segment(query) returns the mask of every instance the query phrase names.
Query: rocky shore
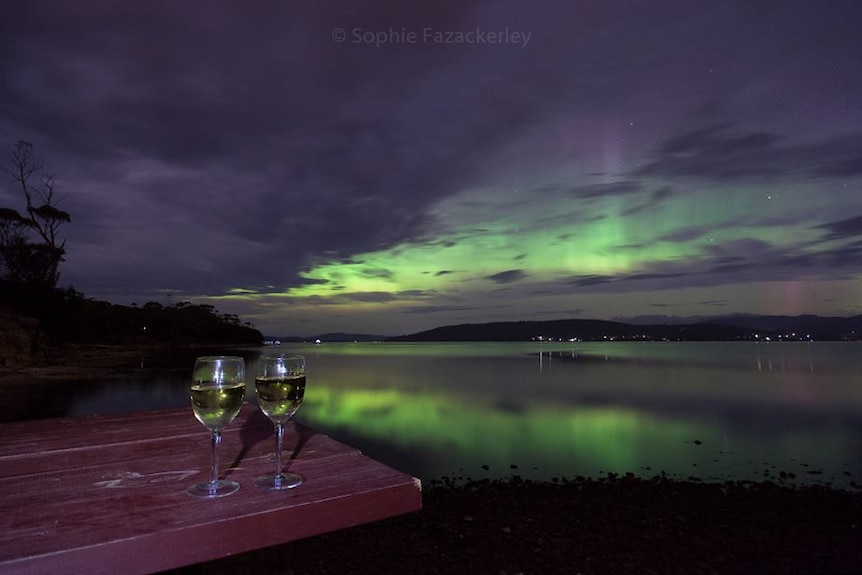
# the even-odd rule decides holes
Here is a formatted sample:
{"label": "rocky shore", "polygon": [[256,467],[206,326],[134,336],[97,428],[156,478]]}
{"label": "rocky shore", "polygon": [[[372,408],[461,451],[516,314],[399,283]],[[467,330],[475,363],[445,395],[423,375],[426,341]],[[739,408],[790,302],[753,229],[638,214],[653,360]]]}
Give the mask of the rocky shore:
{"label": "rocky shore", "polygon": [[687,574],[862,573],[862,494],[819,487],[785,487],[770,483],[732,482],[717,484],[637,478],[630,476],[545,483],[520,481],[474,482],[459,486],[437,484],[423,493],[423,511],[300,541],[291,544],[196,566],[181,573],[287,573],[295,575],[388,573],[431,574],[454,574],[673,573]]}

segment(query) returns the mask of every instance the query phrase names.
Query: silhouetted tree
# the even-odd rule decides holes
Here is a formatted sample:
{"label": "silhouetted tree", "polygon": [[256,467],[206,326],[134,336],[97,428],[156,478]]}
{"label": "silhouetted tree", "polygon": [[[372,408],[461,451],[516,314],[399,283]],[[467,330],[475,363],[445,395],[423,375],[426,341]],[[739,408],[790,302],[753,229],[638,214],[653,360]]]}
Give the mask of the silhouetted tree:
{"label": "silhouetted tree", "polygon": [[25,199],[25,213],[6,207],[0,209],[0,278],[8,282],[55,287],[59,278],[59,266],[65,256],[65,239],[60,238],[58,233],[62,224],[70,222],[70,215],[56,206],[54,175],[46,170],[43,161],[35,155],[32,143],[20,141],[11,149],[9,165],[1,169],[10,176],[13,186],[19,187]]}

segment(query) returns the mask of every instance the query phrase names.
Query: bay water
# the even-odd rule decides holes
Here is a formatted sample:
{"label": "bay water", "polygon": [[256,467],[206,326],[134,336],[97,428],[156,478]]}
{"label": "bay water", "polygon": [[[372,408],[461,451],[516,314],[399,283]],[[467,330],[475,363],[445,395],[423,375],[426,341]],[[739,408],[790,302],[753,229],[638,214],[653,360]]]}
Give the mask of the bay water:
{"label": "bay water", "polygon": [[[794,485],[817,483],[852,489],[862,485],[862,344],[847,342],[605,342],[443,343],[354,343],[290,344],[243,349],[251,373],[259,353],[299,353],[307,357],[308,387],[297,420],[352,446],[389,465],[427,481],[442,478],[505,478],[513,476],[543,480],[631,473],[640,476],[713,481],[736,480],[767,480]],[[141,380],[128,373],[85,386],[87,391],[71,397],[62,416],[188,405],[188,366]],[[256,401],[249,385],[247,401]]]}

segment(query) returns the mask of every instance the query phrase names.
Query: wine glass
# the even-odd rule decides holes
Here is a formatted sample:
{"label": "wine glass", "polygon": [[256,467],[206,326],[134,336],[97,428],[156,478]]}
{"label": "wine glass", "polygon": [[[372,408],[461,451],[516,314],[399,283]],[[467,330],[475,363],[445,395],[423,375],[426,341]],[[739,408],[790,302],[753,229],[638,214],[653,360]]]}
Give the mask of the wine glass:
{"label": "wine glass", "polygon": [[186,492],[195,497],[213,498],[229,495],[237,491],[240,486],[238,482],[218,479],[219,448],[221,443],[221,432],[236,416],[241,409],[245,394],[245,366],[243,358],[234,356],[208,356],[196,358],[190,390],[192,407],[195,417],[206,427],[211,430],[211,441],[212,453],[210,473],[210,480],[192,485]]}
{"label": "wine glass", "polygon": [[258,360],[255,388],[259,404],[264,414],[275,424],[275,438],[276,468],[274,474],[258,477],[254,484],[259,487],[278,490],[295,488],[305,480],[300,474],[285,472],[282,468],[282,452],[284,425],[291,419],[302,403],[306,384],[305,357],[298,355],[287,356],[281,355],[262,355]]}

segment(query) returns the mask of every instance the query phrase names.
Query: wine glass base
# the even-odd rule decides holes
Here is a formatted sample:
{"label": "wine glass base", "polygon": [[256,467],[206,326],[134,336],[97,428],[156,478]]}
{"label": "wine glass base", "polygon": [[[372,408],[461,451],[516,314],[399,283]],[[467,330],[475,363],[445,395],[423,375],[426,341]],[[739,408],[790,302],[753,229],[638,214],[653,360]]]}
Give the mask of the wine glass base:
{"label": "wine glass base", "polygon": [[260,488],[275,490],[282,490],[291,489],[296,487],[303,483],[304,477],[295,473],[282,473],[280,476],[280,481],[276,481],[276,475],[267,475],[256,478],[255,485]]}
{"label": "wine glass base", "polygon": [[223,497],[235,493],[240,487],[239,482],[224,480],[217,480],[214,485],[208,481],[192,485],[186,491],[190,496],[201,498],[214,498]]}

